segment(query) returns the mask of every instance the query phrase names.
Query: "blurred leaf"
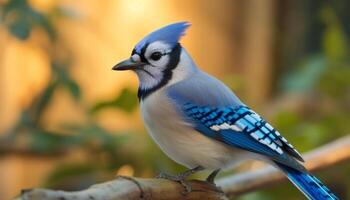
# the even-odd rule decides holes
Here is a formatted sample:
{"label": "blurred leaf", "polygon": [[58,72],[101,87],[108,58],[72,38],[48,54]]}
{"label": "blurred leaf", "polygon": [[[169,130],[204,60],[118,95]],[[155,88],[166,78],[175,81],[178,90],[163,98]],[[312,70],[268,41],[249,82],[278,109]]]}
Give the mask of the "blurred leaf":
{"label": "blurred leaf", "polygon": [[54,82],[49,83],[42,93],[34,100],[32,105],[26,110],[30,116],[33,121],[33,123],[37,123],[39,120],[44,110],[48,105],[52,98],[57,86],[57,82],[54,81]]}
{"label": "blurred leaf", "polygon": [[323,55],[317,55],[316,56],[312,56],[303,62],[299,68],[293,73],[288,74],[283,83],[283,88],[289,92],[297,91],[295,92],[306,92],[312,89],[318,81],[326,68],[327,64],[327,62]]}
{"label": "blurred leaf", "polygon": [[38,129],[34,129],[31,134],[29,145],[30,149],[39,153],[59,152],[63,150],[65,145],[63,141],[67,136],[63,136],[59,134],[48,132],[44,130]]}
{"label": "blurred leaf", "polygon": [[300,120],[300,116],[298,116],[298,114],[294,112],[281,111],[275,115],[273,121],[273,123],[278,130],[282,133],[287,132],[293,129],[297,124],[301,123]]}
{"label": "blurred leaf", "polygon": [[331,7],[324,7],[321,11],[321,17],[326,26],[323,36],[323,51],[327,57],[329,59],[333,62],[337,62],[341,61],[345,59],[350,55],[349,52],[348,40],[344,31],[339,20]]}
{"label": "blurred leaf", "polygon": [[66,87],[74,98],[77,100],[79,100],[81,95],[80,88],[78,84],[72,79],[66,79],[65,84]]}
{"label": "blurred leaf", "polygon": [[70,190],[80,190],[85,188],[89,186],[94,183],[102,181],[96,177],[102,177],[97,173],[103,170],[100,163],[93,162],[85,163],[77,163],[63,164],[58,166],[50,173],[45,182],[46,187],[63,189]]}
{"label": "blurred leaf", "polygon": [[63,165],[58,168],[48,177],[48,181],[58,180],[61,177],[65,177],[75,175],[77,175],[89,173],[97,167],[96,165],[92,165],[82,164],[81,165],[77,164],[73,165],[72,164],[68,165]]}
{"label": "blurred leaf", "polygon": [[76,100],[79,100],[81,96],[81,93],[80,88],[77,82],[73,79],[71,77],[68,71],[68,68],[69,64],[60,64],[57,62],[53,62],[52,64],[52,68],[56,75],[59,83],[63,84],[63,85],[70,93]]}
{"label": "blurred leaf", "polygon": [[305,138],[308,142],[310,144],[313,146],[318,146],[323,143],[324,143],[326,137],[324,137],[328,135],[326,134],[329,134],[323,125],[319,123],[312,122],[310,123],[311,122],[302,124],[303,136],[304,134]]}
{"label": "blurred leaf", "polygon": [[325,73],[323,74],[321,79],[319,82],[318,86],[320,90],[323,94],[328,96],[338,101],[349,96],[350,88],[350,63],[339,63],[333,65],[327,69]]}
{"label": "blurred leaf", "polygon": [[12,34],[19,39],[24,40],[28,38],[30,31],[32,27],[28,20],[18,19],[17,19],[10,24],[9,25],[9,29],[11,33]]}
{"label": "blurred leaf", "polygon": [[9,30],[13,35],[19,39],[24,40],[28,38],[31,30],[34,26],[38,26],[44,29],[52,40],[55,36],[55,32],[52,24],[51,24],[48,16],[35,10],[28,4],[26,0],[11,0],[2,6],[2,18],[7,26]]}
{"label": "blurred leaf", "polygon": [[137,93],[134,91],[127,88],[126,88],[122,90],[122,92],[113,99],[112,100],[102,101],[93,106],[93,107],[91,110],[92,113],[95,113],[104,109],[109,108],[117,108],[122,110],[126,112],[130,112],[134,110],[134,109],[137,105]]}
{"label": "blurred leaf", "polygon": [[120,133],[117,134],[110,132],[103,128],[92,122],[87,126],[81,126],[73,124],[65,125],[64,124],[63,128],[72,134],[74,134],[73,136],[69,136],[72,138],[70,143],[74,144],[78,144],[82,146],[87,146],[95,148],[102,150],[107,150],[112,152],[116,151],[119,147],[132,137],[132,134]]}
{"label": "blurred leaf", "polygon": [[56,33],[52,24],[50,21],[49,17],[38,12],[34,10],[30,9],[28,12],[30,15],[32,19],[34,24],[39,26],[44,29],[51,39],[54,39],[56,35]]}
{"label": "blurred leaf", "polygon": [[29,18],[29,17],[26,16],[28,8],[29,5],[28,5],[26,0],[11,0],[2,6],[3,15],[2,17],[9,30],[11,34],[19,39],[23,40],[27,39],[30,33],[31,27],[32,29],[32,24]]}
{"label": "blurred leaf", "polygon": [[87,127],[82,127],[80,131],[80,135],[87,145],[88,143],[89,142],[94,141],[99,142],[96,144],[100,145],[101,148],[114,151],[120,146],[120,144],[124,143],[128,137],[127,135],[119,135],[121,134],[116,135],[107,131],[104,129],[96,125],[91,126]]}
{"label": "blurred leaf", "polygon": [[8,14],[7,13],[17,9],[21,9],[21,10],[28,6],[27,1],[25,0],[10,0],[8,1],[3,6],[4,14]]}

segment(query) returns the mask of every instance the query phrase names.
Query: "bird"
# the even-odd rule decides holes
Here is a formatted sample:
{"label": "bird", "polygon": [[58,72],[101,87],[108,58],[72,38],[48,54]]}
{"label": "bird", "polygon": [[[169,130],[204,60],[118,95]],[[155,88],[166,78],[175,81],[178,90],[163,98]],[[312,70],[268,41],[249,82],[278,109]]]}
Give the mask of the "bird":
{"label": "bird", "polygon": [[302,163],[304,161],[300,153],[275,129],[259,115],[241,101],[223,82],[203,71],[199,68],[184,47],[180,44],[180,40],[191,24],[185,21],[167,25],[150,33],[135,45],[129,58],[113,66],[112,70],[132,70],[137,76],[139,81],[138,94],[142,118],[148,133],[155,142],[166,155],[179,164],[189,168],[185,172],[175,175],[161,173],[158,177],[180,182],[188,192],[192,190],[186,181],[187,177],[201,170],[208,170],[212,171],[206,180],[212,184],[220,170],[235,166],[248,159],[262,160],[281,170],[287,177],[308,199],[316,200],[332,200],[339,199],[318,179],[309,173]]}

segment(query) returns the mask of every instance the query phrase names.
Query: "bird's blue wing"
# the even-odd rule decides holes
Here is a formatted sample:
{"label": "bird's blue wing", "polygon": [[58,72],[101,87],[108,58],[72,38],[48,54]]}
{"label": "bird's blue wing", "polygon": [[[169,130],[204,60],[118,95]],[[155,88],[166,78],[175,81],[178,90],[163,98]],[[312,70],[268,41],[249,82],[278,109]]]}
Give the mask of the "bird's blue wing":
{"label": "bird's blue wing", "polygon": [[[214,91],[206,88],[204,83],[204,88],[202,88],[191,85],[191,87],[186,87],[187,82],[185,85],[176,86],[169,89],[168,96],[173,100],[175,105],[185,120],[189,122],[199,132],[209,137],[220,141],[230,146],[243,149],[249,151],[260,154],[278,162],[299,170],[304,170],[303,166],[298,163],[296,159],[303,161],[300,155],[286,139],[269,124],[253,111],[249,108],[240,102],[235,101],[236,97],[231,100],[223,95],[220,97],[227,98],[223,100],[217,95],[210,94]],[[186,92],[187,88],[191,88],[191,90]],[[218,88],[222,88],[219,84]],[[196,84],[196,81],[191,84]]]}
{"label": "bird's blue wing", "polygon": [[209,137],[220,141],[228,145],[240,148],[263,155],[292,167],[298,168],[301,166],[296,163],[294,158],[302,161],[300,154],[296,151],[292,145],[288,143],[284,137],[269,124],[253,111],[246,106],[230,107],[217,107],[197,106],[191,103],[187,103],[182,106],[182,110],[185,115],[187,120],[193,124],[195,129]]}

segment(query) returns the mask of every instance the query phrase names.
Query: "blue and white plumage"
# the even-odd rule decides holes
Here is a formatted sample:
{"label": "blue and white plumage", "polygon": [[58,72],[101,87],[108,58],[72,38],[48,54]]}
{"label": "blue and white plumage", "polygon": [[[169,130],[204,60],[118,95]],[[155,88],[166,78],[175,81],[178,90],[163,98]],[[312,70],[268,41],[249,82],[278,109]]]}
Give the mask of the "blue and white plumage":
{"label": "blue and white plumage", "polygon": [[308,173],[301,163],[303,160],[301,156],[283,136],[257,114],[241,102],[232,91],[220,81],[200,70],[193,61],[188,53],[178,42],[190,25],[186,22],[172,24],[151,33],[138,43],[133,50],[131,58],[116,65],[113,69],[120,70],[133,70],[137,75],[140,81],[138,96],[141,104],[141,112],[147,129],[153,139],[167,155],[175,161],[189,168],[216,170],[215,177],[217,170],[234,165],[246,159],[258,159],[263,160],[281,169],[294,184],[310,199],[338,199],[335,195],[316,178]]}

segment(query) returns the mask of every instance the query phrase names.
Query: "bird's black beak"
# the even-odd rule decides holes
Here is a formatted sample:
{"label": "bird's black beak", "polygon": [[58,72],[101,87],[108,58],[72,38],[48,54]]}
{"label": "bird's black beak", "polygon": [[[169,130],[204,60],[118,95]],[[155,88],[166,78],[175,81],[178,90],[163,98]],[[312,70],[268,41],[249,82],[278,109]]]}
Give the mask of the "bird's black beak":
{"label": "bird's black beak", "polygon": [[115,70],[133,70],[141,67],[145,65],[145,63],[141,62],[137,62],[133,61],[130,57],[130,59],[127,59],[115,65],[112,69]]}

